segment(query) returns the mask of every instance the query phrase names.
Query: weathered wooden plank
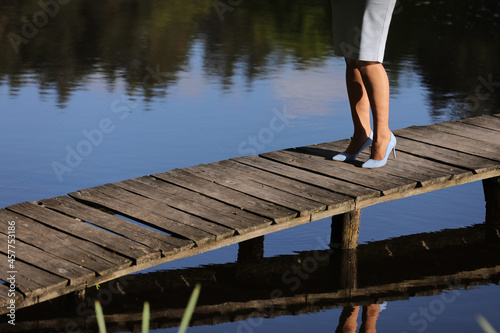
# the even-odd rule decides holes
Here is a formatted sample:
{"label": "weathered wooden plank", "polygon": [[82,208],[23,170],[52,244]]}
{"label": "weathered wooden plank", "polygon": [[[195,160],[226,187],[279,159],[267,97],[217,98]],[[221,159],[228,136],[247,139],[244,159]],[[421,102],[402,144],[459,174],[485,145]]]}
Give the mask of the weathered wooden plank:
{"label": "weathered wooden plank", "polygon": [[[409,179],[417,182],[420,187],[441,183],[450,179],[452,175],[444,173],[427,168],[423,166],[416,165],[410,162],[408,157],[412,155],[410,155],[403,153],[398,155],[398,159],[389,165],[384,166],[384,172],[396,176],[405,177]],[[368,159],[369,157],[369,153],[362,153],[359,155]],[[470,171],[466,171],[466,172],[470,173]]]}
{"label": "weathered wooden plank", "polygon": [[333,161],[326,158],[324,154],[331,154],[323,149],[313,149],[306,148],[302,149],[291,149],[267,153],[260,155],[263,157],[321,174],[364,186],[380,191],[384,195],[407,190],[415,187],[418,184],[414,181],[386,174],[382,171],[377,169],[363,169],[349,163]]}
{"label": "weathered wooden plank", "polygon": [[94,208],[74,200],[68,197],[57,197],[55,198],[45,199],[37,202],[48,208],[52,209],[67,215],[95,225],[120,235],[147,246],[155,250],[160,251],[165,255],[171,252],[180,251],[179,247],[175,245],[177,242],[173,237],[161,232],[144,227]]}
{"label": "weathered wooden plank", "polygon": [[[398,150],[398,146],[396,147],[398,159],[391,160],[397,164],[402,161],[404,163],[409,163],[420,169],[425,173],[428,169],[434,172],[429,175],[432,177],[440,177],[444,175],[451,175],[451,179],[461,178],[473,173],[469,170],[431,160],[421,157],[412,155]],[[343,140],[335,142],[320,144],[313,146],[320,146],[321,149],[324,144],[326,149],[335,149],[332,155],[345,150],[349,144],[349,140]],[[360,156],[359,160],[366,160],[368,157],[368,152],[363,152]],[[383,169],[390,167],[390,164],[386,164]],[[426,181],[426,185],[430,185]]]}
{"label": "weathered wooden plank", "polygon": [[[408,178],[404,175],[403,177],[391,174],[386,172],[387,167],[390,167],[394,160],[395,159],[391,159],[391,163],[386,164],[385,168],[375,169],[360,169],[358,166],[362,164],[357,162],[352,164],[343,162],[339,163],[331,160],[331,151],[315,146],[307,146],[296,148],[295,151],[302,154],[308,154],[319,163],[334,164],[335,168],[339,168],[342,170],[342,179],[367,186],[371,186],[377,190],[381,190],[384,195],[387,195],[391,193],[398,192],[413,188],[418,185],[416,181]],[[360,178],[360,173],[365,182],[355,180]],[[348,173],[354,173],[354,177]],[[343,174],[347,174],[345,179]],[[366,176],[371,174],[371,178]]]}
{"label": "weathered wooden plank", "polygon": [[397,137],[398,143],[396,149],[414,155],[430,159],[432,160],[470,170],[476,173],[480,173],[499,169],[500,165],[495,161],[468,154],[463,153],[456,151],[409,139],[402,137]]}
{"label": "weathered wooden plank", "polygon": [[273,221],[234,207],[197,193],[152,177],[142,177],[134,179],[125,181],[117,184],[139,194],[181,210],[185,211],[216,223],[220,239],[228,237],[233,235],[235,230],[240,234],[246,233],[261,228],[269,226]]}
{"label": "weathered wooden plank", "polygon": [[344,181],[301,169],[271,160],[257,156],[245,156],[234,159],[234,161],[267,171],[278,175],[292,179],[296,179],[302,182],[317,186],[338,193],[360,200],[376,197],[380,195],[379,192],[370,188]]}
{"label": "weathered wooden plank", "polygon": [[[69,261],[60,258],[50,253],[28,244],[16,238],[13,250],[16,258],[36,267],[43,269],[68,280],[70,285],[84,285],[95,278],[95,273],[88,269],[84,268]],[[7,234],[0,234],[0,253],[8,254]]]}
{"label": "weathered wooden plank", "polygon": [[357,209],[366,207],[385,202],[396,200],[413,196],[438,190],[450,187],[473,182],[493,177],[500,176],[500,169],[493,170],[479,173],[478,174],[474,173],[469,176],[462,177],[435,184],[430,185],[422,187],[417,187],[408,191],[395,193],[377,198],[365,200],[355,204]]}
{"label": "weathered wooden plank", "polygon": [[0,279],[7,281],[8,278],[14,276],[16,288],[17,288],[27,297],[39,296],[51,291],[59,289],[68,284],[68,280],[52,274],[40,269],[25,263],[20,260],[15,260],[14,269],[12,269],[5,256],[0,262]]}
{"label": "weathered wooden plank", "polygon": [[0,279],[9,282],[11,281],[7,280],[13,276],[10,275],[15,275],[15,282],[14,282],[16,289],[20,291],[24,296],[29,297],[34,293],[33,297],[39,295],[43,293],[44,286],[41,285],[20,274],[13,274],[7,273],[10,271],[7,265],[7,258],[2,255],[0,266]]}
{"label": "weathered wooden plank", "polygon": [[409,164],[418,169],[421,169],[423,174],[431,179],[430,181],[425,180],[421,180],[422,186],[426,186],[436,183],[432,181],[432,178],[436,178],[439,179],[439,182],[445,180],[446,176],[448,176],[448,179],[457,179],[465,177],[471,175],[472,171],[457,167],[441,163],[417,156],[413,155],[407,153],[402,151],[398,151],[397,156],[398,156],[398,160],[407,165]]}
{"label": "weathered wooden plank", "polygon": [[[407,179],[417,182],[419,186],[426,186],[448,180],[451,176],[449,170],[443,171],[427,167],[430,161],[417,158],[404,153],[399,155],[398,158],[394,160],[390,164],[386,164],[381,170],[385,173]],[[327,156],[330,157],[340,151],[344,151],[347,146],[348,141],[334,142],[315,145],[316,149],[324,149]],[[366,160],[370,157],[368,152],[362,152],[359,156],[359,160]],[[462,171],[470,173],[470,171],[462,170]],[[330,153],[326,153],[326,151],[330,151]],[[443,167],[442,164],[440,170]]]}
{"label": "weathered wooden plank", "polygon": [[481,117],[468,118],[457,121],[460,123],[465,123],[470,124],[481,127],[497,131],[500,131],[500,120],[498,117],[488,116],[479,116]]}
{"label": "weathered wooden plank", "polygon": [[162,180],[185,188],[195,192],[200,193],[231,205],[273,220],[277,223],[285,222],[292,219],[298,215],[296,211],[272,203],[246,194],[213,182],[204,178],[201,178],[189,173],[182,169],[177,169],[160,174],[153,175],[154,177]]}
{"label": "weathered wooden plank", "polygon": [[307,216],[313,213],[325,210],[327,206],[320,203],[268,186],[256,182],[250,179],[242,179],[234,175],[229,174],[220,168],[216,162],[208,165],[199,165],[185,169],[189,172],[197,176],[213,181],[217,183],[253,196],[261,198],[297,211],[300,213],[300,216]]}
{"label": "weathered wooden plank", "polygon": [[[8,294],[10,288],[5,285],[4,285],[0,283],[0,304],[1,304],[3,308],[7,303],[4,302],[4,301],[9,299]],[[3,261],[3,258],[2,259]]]}
{"label": "weathered wooden plank", "polygon": [[[134,197],[135,201],[131,202],[109,195],[109,191],[106,191],[106,187],[102,186],[98,188],[87,189],[68,194],[78,200],[93,203],[113,210],[122,215],[141,221],[146,224],[165,232],[187,238],[188,239],[179,239],[180,246],[189,245],[189,240],[194,241],[197,245],[216,240],[214,235],[199,229],[190,225],[202,221],[202,220],[194,216],[184,213],[162,204],[144,200],[138,196]],[[165,215],[160,215],[155,212],[161,212]],[[169,217],[163,216],[168,214]]]}
{"label": "weathered wooden plank", "polygon": [[8,206],[7,209],[15,212],[52,227],[95,244],[109,249],[117,253],[132,259],[137,263],[148,261],[159,258],[160,254],[138,243],[117,235],[95,227],[64,215],[57,212],[29,202]]}
{"label": "weathered wooden plank", "polygon": [[496,131],[485,128],[478,127],[471,124],[463,123],[459,123],[451,121],[450,122],[446,122],[430,125],[429,128],[434,129],[453,134],[477,140],[483,142],[487,144],[500,144],[500,133]]}
{"label": "weathered wooden plank", "polygon": [[93,271],[100,275],[106,275],[131,265],[132,261],[102,248],[93,243],[87,242],[46,226],[31,219],[7,210],[1,208],[0,213],[0,225],[7,230],[7,221],[15,221],[16,229],[16,238],[52,254]]}
{"label": "weathered wooden plank", "polygon": [[[15,292],[15,296],[13,297],[9,297],[10,285],[11,284],[5,285],[0,283],[0,304],[3,309],[5,309],[10,302],[11,299],[14,299],[18,304],[24,297],[21,293],[17,292]],[[1,256],[0,260],[4,260],[3,256],[2,258]],[[8,312],[10,311],[6,311],[4,312]],[[4,259],[7,260],[7,258]]]}
{"label": "weathered wooden plank", "polygon": [[469,154],[498,161],[500,161],[500,146],[494,143],[488,143],[440,131],[427,127],[421,127],[413,126],[408,128],[402,129],[397,131],[397,135],[403,137],[414,140],[445,148],[450,149]]}
{"label": "weathered wooden plank", "polygon": [[[130,204],[135,204],[140,206],[144,209],[155,212],[158,215],[169,218],[173,220],[180,221],[198,231],[201,231],[205,233],[215,240],[219,240],[230,237],[234,234],[234,230],[231,229],[201,218],[195,215],[190,212],[181,210],[165,204],[165,203],[148,197],[126,189],[116,183],[97,187],[96,189],[112,197],[126,202]],[[170,193],[162,193],[166,196],[170,197]],[[159,196],[163,194],[161,193],[155,193]]]}
{"label": "weathered wooden plank", "polygon": [[323,187],[319,187],[293,179],[274,174],[267,171],[240,163],[237,162],[237,159],[233,159],[220,162],[220,165],[229,172],[234,173],[243,177],[251,179],[256,182],[298,195],[302,197],[316,201],[326,205],[328,209],[333,209],[345,206],[352,205],[354,201],[350,197],[324,189]]}

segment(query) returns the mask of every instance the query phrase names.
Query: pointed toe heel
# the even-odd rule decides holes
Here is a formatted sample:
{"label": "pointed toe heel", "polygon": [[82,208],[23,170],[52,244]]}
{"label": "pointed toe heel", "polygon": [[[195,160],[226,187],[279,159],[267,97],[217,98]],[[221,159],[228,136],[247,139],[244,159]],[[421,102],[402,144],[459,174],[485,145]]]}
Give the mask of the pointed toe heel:
{"label": "pointed toe heel", "polygon": [[394,158],[396,158],[396,151],[395,149],[397,141],[396,138],[392,132],[391,133],[391,138],[386,149],[385,157],[381,160],[369,159],[361,166],[364,168],[378,168],[384,166],[387,162],[389,156],[392,150]]}
{"label": "pointed toe heel", "polygon": [[346,162],[354,161],[360,153],[372,144],[373,134],[373,132],[371,132],[369,138],[365,141],[360,149],[354,154],[352,154],[340,153],[332,157],[332,160]]}

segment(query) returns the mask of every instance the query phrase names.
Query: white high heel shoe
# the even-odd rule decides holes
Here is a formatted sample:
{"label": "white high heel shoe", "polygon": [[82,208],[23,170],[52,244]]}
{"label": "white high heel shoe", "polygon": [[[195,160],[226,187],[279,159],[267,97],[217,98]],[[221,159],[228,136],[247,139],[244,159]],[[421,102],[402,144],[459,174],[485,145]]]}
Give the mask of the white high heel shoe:
{"label": "white high heel shoe", "polygon": [[359,154],[369,146],[372,144],[373,134],[373,132],[371,132],[369,138],[365,141],[360,149],[354,154],[352,154],[340,153],[332,157],[332,160],[341,161],[347,162],[354,161]]}
{"label": "white high heel shoe", "polygon": [[395,147],[397,142],[396,138],[391,131],[391,138],[386,149],[385,157],[381,160],[369,159],[361,166],[364,168],[376,168],[384,166],[386,164],[391,151],[393,151],[394,158],[396,158],[396,154]]}

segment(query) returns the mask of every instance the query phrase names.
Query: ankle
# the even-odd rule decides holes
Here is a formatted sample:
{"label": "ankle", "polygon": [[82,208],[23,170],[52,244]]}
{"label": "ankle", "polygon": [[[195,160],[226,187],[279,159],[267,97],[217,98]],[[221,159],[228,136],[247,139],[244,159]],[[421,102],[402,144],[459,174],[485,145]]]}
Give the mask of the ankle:
{"label": "ankle", "polygon": [[373,141],[376,142],[386,142],[390,141],[391,137],[391,131],[388,129],[386,130],[374,132],[373,137]]}
{"label": "ankle", "polygon": [[355,131],[353,135],[352,139],[365,142],[369,137],[370,139],[371,131],[371,130],[366,131],[362,130],[364,131]]}

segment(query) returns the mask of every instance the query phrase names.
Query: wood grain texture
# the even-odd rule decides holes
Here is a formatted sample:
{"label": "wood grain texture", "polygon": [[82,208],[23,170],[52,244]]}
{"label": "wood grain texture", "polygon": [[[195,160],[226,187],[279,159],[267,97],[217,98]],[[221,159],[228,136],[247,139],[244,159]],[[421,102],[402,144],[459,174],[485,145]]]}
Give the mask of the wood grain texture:
{"label": "wood grain texture", "polygon": [[259,198],[241,192],[213,182],[207,179],[199,177],[183,169],[177,169],[160,174],[152,175],[156,178],[179,186],[215,199],[219,201],[224,202],[233,206],[273,220],[277,223],[280,223],[294,218],[299,214],[295,211],[287,208]]}
{"label": "wood grain texture", "polygon": [[142,177],[118,183],[118,185],[141,195],[163,203],[172,207],[200,217],[206,220],[205,224],[210,225],[219,239],[232,236],[236,230],[240,234],[270,225],[273,221],[221,202],[214,199],[169,183],[150,177]]}
{"label": "wood grain texture", "polygon": [[[0,260],[0,279],[7,279],[7,229],[9,221],[16,221],[17,262],[18,271],[19,307],[27,306],[166,262],[195,255],[335,215],[334,224],[343,228],[334,238],[338,238],[344,249],[356,248],[361,208],[483,179],[487,203],[487,234],[498,241],[498,179],[500,172],[500,114],[424,126],[414,126],[396,131],[398,159],[391,158],[382,169],[362,169],[361,162],[368,158],[368,150],[361,153],[356,161],[345,163],[330,160],[333,155],[344,150],[350,141],[344,140],[276,151],[254,156],[248,156],[141,177],[74,192],[67,196],[17,204],[0,210]],[[259,241],[245,243],[251,250],[248,257],[262,258],[262,237]],[[0,306],[8,300],[6,287],[0,284]],[[354,276],[354,282],[345,284],[355,288],[362,278]]]}
{"label": "wood grain texture", "polygon": [[[125,197],[121,197],[116,188],[113,188],[109,191],[110,184],[98,187],[79,191],[68,194],[81,201],[93,203],[113,210],[120,214],[143,222],[161,231],[185,237],[186,239],[178,238],[178,246],[190,246],[190,242],[186,240],[191,240],[199,244],[206,242],[215,240],[215,236],[211,234],[194,227],[188,224],[196,223],[197,218],[158,203],[135,196],[132,202]],[[158,211],[165,215],[170,215],[168,217],[155,213]],[[170,216],[175,218],[171,220]]]}
{"label": "wood grain texture", "polygon": [[355,184],[316,173],[264,158],[256,156],[247,156],[234,159],[234,161],[267,171],[268,172],[292,179],[298,180],[304,183],[313,185],[327,190],[333,192],[345,195],[357,200],[362,200],[368,198],[372,198],[380,195],[379,192],[370,188]]}
{"label": "wood grain texture", "polygon": [[24,242],[37,247],[56,256],[93,271],[100,275],[106,275],[127,267],[131,265],[132,261],[97,245],[72,236],[65,233],[48,227],[29,218],[1,208],[0,213],[0,224],[7,231],[7,221],[15,221],[16,229],[16,238]]}
{"label": "wood grain texture", "polygon": [[147,228],[131,222],[100,210],[78,202],[68,197],[56,197],[42,200],[36,203],[48,208],[105,229],[147,246],[154,250],[161,251],[164,255],[173,252],[181,250],[176,244],[176,240],[172,237],[164,233]]}
{"label": "wood grain texture", "polygon": [[87,241],[109,249],[115,252],[139,262],[152,260],[158,258],[160,254],[149,250],[144,246],[128,239],[95,227],[75,219],[29,202],[8,206],[7,209],[28,217],[41,223]]}
{"label": "wood grain texture", "polygon": [[371,188],[380,192],[380,195],[387,195],[391,193],[404,191],[413,188],[417,185],[415,181],[410,180],[396,176],[390,175],[378,169],[363,169],[353,164],[335,161],[328,159],[327,153],[322,149],[307,149],[290,149],[262,154],[259,156],[297,167],[331,177]]}
{"label": "wood grain texture", "polygon": [[186,169],[199,177],[204,178],[230,188],[274,203],[299,212],[301,216],[307,216],[312,213],[321,211],[326,209],[326,205],[320,203],[279,189],[256,182],[250,178],[242,178],[237,175],[229,173],[221,168],[216,162],[208,165],[199,165],[192,167]]}
{"label": "wood grain texture", "polygon": [[[21,260],[26,263],[52,273],[60,277],[67,279],[71,285],[83,285],[94,279],[95,273],[92,271],[48,252],[42,250],[18,239],[15,242],[14,254],[15,253],[16,260]],[[6,234],[0,234],[0,252],[8,256],[8,247]]]}
{"label": "wood grain texture", "polygon": [[220,163],[226,171],[237,174],[240,177],[247,177],[261,184],[283,190],[290,193],[295,194],[307,199],[310,199],[323,204],[327,206],[327,209],[333,209],[350,203],[352,198],[313,185],[302,182],[296,179],[291,179],[274,174],[261,169],[252,167],[244,164],[238,163],[237,160],[228,160]]}
{"label": "wood grain texture", "polygon": [[462,123],[471,124],[475,126],[493,130],[498,131],[500,132],[500,117],[496,116],[482,116],[478,117],[470,118],[463,119],[457,122]]}
{"label": "wood grain texture", "polygon": [[489,159],[496,161],[500,161],[500,145],[496,142],[490,142],[488,143],[474,139],[441,131],[437,128],[425,127],[419,127],[414,126],[397,131],[397,135],[403,137],[417,141],[427,143],[432,145],[449,149],[463,153]]}
{"label": "wood grain texture", "polygon": [[396,149],[410,154],[453,166],[473,171],[475,173],[481,173],[493,170],[497,170],[500,166],[499,163],[488,159],[448,149],[398,136],[398,143]]}
{"label": "wood grain texture", "polygon": [[477,140],[489,145],[489,144],[493,144],[500,145],[500,132],[486,128],[478,127],[471,124],[463,123],[451,122],[446,122],[430,125],[429,128],[456,135]]}
{"label": "wood grain texture", "polygon": [[[448,166],[404,153],[398,152],[397,159],[392,160],[392,162],[384,166],[381,171],[387,174],[396,176],[407,179],[410,181],[417,182],[417,186],[425,186],[441,182],[460,175],[470,174],[470,171],[458,168],[452,168]],[[316,148],[331,151],[330,155],[336,154],[337,151],[343,151],[347,146],[347,142],[337,143],[337,142],[314,145]],[[369,153],[366,151],[361,153],[357,158],[362,161],[369,159]]]}

